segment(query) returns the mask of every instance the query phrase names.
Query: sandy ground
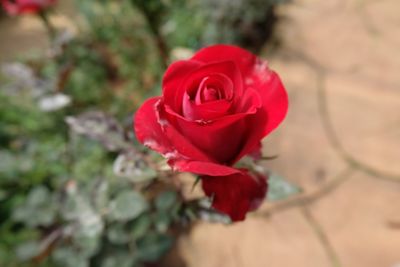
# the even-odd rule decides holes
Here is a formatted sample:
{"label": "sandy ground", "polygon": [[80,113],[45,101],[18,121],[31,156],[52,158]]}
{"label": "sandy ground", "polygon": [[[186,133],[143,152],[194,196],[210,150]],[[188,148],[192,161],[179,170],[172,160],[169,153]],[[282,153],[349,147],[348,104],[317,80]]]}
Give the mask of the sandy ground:
{"label": "sandy ground", "polygon": [[265,140],[264,149],[267,155],[280,154],[279,158],[267,164],[270,168],[302,186],[305,191],[303,195],[287,204],[274,205],[266,204],[244,222],[229,226],[199,223],[189,236],[181,240],[180,247],[189,267],[284,267],[288,266],[321,267],[400,267],[400,29],[400,2],[396,0],[368,1],[356,0],[331,0],[327,1],[299,0],[280,8],[280,14],[284,17],[278,30],[283,39],[281,51],[270,56],[270,64],[281,76],[290,94],[290,110],[286,121],[275,133]]}
{"label": "sandy ground", "polygon": [[[400,2],[396,0],[319,0],[296,0],[280,9],[283,19],[279,26],[279,32],[282,37],[282,49],[271,55],[268,50],[271,67],[281,75],[290,95],[290,111],[284,124],[264,142],[265,155],[280,154],[279,159],[266,163],[268,167],[304,188],[304,193],[292,201],[275,204],[267,203],[258,211],[250,215],[245,222],[227,226],[204,223],[197,224],[189,235],[179,240],[179,249],[188,267],[284,267],[288,266],[313,267],[400,267],[400,16]],[[1,22],[0,60],[10,59],[14,55],[10,51],[21,53],[33,47],[41,48],[46,45],[43,28],[30,17]],[[67,17],[59,16],[55,21],[60,26],[71,27]]]}

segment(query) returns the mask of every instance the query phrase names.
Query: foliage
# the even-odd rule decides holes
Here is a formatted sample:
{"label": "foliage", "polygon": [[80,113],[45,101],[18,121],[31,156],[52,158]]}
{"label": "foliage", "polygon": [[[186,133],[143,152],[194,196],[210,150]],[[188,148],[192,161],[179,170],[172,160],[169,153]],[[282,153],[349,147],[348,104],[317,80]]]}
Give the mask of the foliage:
{"label": "foliage", "polygon": [[[158,261],[172,247],[175,236],[179,229],[198,216],[210,220],[227,222],[226,217],[211,211],[195,201],[185,202],[173,182],[171,171],[163,169],[163,160],[136,146],[131,128],[133,112],[144,99],[159,90],[161,78],[171,50],[180,46],[192,49],[214,42],[242,42],[241,32],[235,30],[239,11],[231,12],[225,1],[175,0],[166,1],[146,0],[122,0],[116,1],[94,0],[75,1],[81,20],[77,37],[62,32],[52,46],[51,56],[26,56],[22,62],[2,65],[0,77],[0,266],[64,266],[68,267],[91,266],[141,266]],[[228,5],[249,11],[243,19],[245,25],[265,19],[260,7],[271,8],[269,1],[235,1]]]}

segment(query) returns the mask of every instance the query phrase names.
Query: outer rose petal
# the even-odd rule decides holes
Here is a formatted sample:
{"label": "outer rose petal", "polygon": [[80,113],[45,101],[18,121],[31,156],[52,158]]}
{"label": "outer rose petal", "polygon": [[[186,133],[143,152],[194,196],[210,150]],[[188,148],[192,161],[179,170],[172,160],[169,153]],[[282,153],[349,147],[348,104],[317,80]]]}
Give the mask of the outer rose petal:
{"label": "outer rose petal", "polygon": [[169,140],[166,136],[161,127],[158,121],[158,118],[156,114],[156,104],[160,101],[161,97],[155,97],[147,100],[140,108],[135,114],[134,119],[134,125],[135,133],[137,138],[141,143],[162,154],[171,153],[174,149]]}
{"label": "outer rose petal", "polygon": [[196,174],[202,175],[215,176],[225,176],[240,173],[240,170],[224,165],[211,162],[197,161],[189,161],[185,160],[181,161],[177,161],[172,164],[177,167],[180,171],[189,172]]}
{"label": "outer rose petal", "polygon": [[288,97],[285,89],[278,75],[271,70],[268,77],[261,76],[266,72],[255,72],[253,78],[255,82],[253,86],[259,93],[261,97],[262,106],[255,115],[250,117],[246,122],[248,131],[246,135],[247,141],[243,146],[241,151],[233,162],[237,161],[245,155],[253,151],[257,148],[259,141],[276,128],[281,123],[285,117],[288,109]]}
{"label": "outer rose petal", "polygon": [[208,63],[217,62],[231,60],[229,61],[234,61],[239,68],[241,72],[243,77],[246,76],[249,71],[252,71],[254,65],[257,59],[257,57],[251,53],[239,47],[230,45],[223,45],[215,45],[204,48],[199,50],[192,58],[192,60],[201,61],[199,62]]}
{"label": "outer rose petal", "polygon": [[262,202],[265,197],[267,190],[267,178],[258,174],[256,175],[250,174],[246,169],[239,169],[240,172],[232,175],[222,176],[202,176],[202,186],[206,195],[213,198],[213,202],[212,206],[217,210],[230,216],[233,221],[239,221],[244,220],[247,212],[256,209]]}

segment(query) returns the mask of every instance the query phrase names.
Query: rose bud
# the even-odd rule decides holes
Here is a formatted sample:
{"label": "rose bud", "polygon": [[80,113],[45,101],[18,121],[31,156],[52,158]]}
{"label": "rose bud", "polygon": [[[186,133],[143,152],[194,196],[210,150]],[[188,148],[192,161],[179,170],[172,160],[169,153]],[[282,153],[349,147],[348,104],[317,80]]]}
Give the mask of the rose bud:
{"label": "rose bud", "polygon": [[226,176],[201,176],[202,183],[202,187],[206,195],[212,198],[213,202],[212,203],[213,208],[230,216],[232,221],[239,221],[244,220],[247,212],[257,209],[264,200],[267,190],[267,177],[265,177],[260,174],[252,174],[242,168],[240,173],[238,173]]}
{"label": "rose bud", "polygon": [[54,4],[55,4],[56,0],[0,0],[3,7],[6,12],[10,15],[16,15],[34,13],[38,13],[48,8]]}
{"label": "rose bud", "polygon": [[[261,140],[280,124],[286,115],[288,107],[288,98],[285,89],[276,73],[268,68],[267,63],[246,50],[230,45],[215,45],[199,50],[191,59],[178,61],[171,64],[164,75],[162,83],[162,96],[148,99],[137,111],[134,120],[134,126],[137,139],[146,146],[160,153],[168,159],[168,163],[176,170],[190,172],[204,176],[217,176],[224,180],[241,175],[241,179],[233,179],[241,182],[246,179],[254,179],[249,175],[245,175],[243,171],[231,167],[245,155],[256,155],[261,149]],[[213,191],[208,187],[208,192]]]}

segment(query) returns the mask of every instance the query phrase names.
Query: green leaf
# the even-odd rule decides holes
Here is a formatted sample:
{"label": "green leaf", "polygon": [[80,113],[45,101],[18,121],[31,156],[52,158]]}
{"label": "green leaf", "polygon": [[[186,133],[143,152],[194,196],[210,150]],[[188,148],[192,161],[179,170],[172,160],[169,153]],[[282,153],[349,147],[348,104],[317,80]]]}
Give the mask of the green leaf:
{"label": "green leaf", "polygon": [[132,267],[133,263],[134,265],[135,258],[132,254],[131,256],[128,252],[116,252],[118,253],[111,254],[106,256],[104,260],[102,262],[101,267]]}
{"label": "green leaf", "polygon": [[94,185],[93,192],[93,199],[92,201],[95,208],[97,212],[102,213],[108,208],[108,204],[109,198],[108,194],[109,188],[109,184],[104,180],[99,180],[101,181],[97,181]]}
{"label": "green leaf", "polygon": [[137,246],[138,250],[139,258],[144,261],[154,262],[158,260],[172,247],[173,243],[173,238],[167,235],[151,233],[146,235],[143,239],[137,242]]}
{"label": "green leaf", "polygon": [[268,188],[267,199],[271,201],[275,201],[285,199],[293,195],[297,194],[301,192],[301,189],[297,186],[289,182],[282,177],[274,173],[270,173],[268,181]]}
{"label": "green leaf", "polygon": [[84,258],[88,258],[92,256],[98,252],[99,248],[100,244],[101,245],[99,236],[87,235],[77,232],[76,232],[73,237],[73,242],[75,247],[79,250],[79,254]]}
{"label": "green leaf", "polygon": [[56,266],[71,267],[88,267],[89,265],[89,260],[85,257],[81,255],[71,248],[67,247],[60,247],[62,248],[57,248],[52,254],[52,258],[59,264]]}
{"label": "green leaf", "polygon": [[204,209],[199,212],[199,215],[201,219],[208,222],[226,224],[231,224],[232,222],[229,216],[212,209]]}
{"label": "green leaf", "polygon": [[157,172],[153,169],[148,166],[139,155],[131,151],[120,154],[114,162],[113,169],[115,175],[126,178],[135,183],[137,183],[149,181],[157,177]]}
{"label": "green leaf", "polygon": [[177,200],[177,193],[174,191],[165,191],[158,195],[155,201],[155,205],[158,210],[166,211],[167,210],[171,209],[176,202]]}
{"label": "green leaf", "polygon": [[80,115],[76,117],[67,117],[66,121],[70,128],[75,132],[79,134],[84,135],[92,139],[100,142],[107,150],[112,151],[117,151],[123,149],[129,145],[125,140],[124,135],[123,128],[115,118],[111,117],[100,111],[90,111]]}
{"label": "green leaf", "polygon": [[104,228],[104,223],[101,216],[94,210],[88,198],[89,196],[84,195],[78,192],[77,185],[72,182],[67,192],[67,198],[64,203],[61,210],[62,215],[67,221],[71,221],[76,224],[77,228],[76,230],[76,234],[88,237],[95,237],[101,234]]}
{"label": "green leaf", "polygon": [[40,250],[40,244],[37,242],[33,241],[29,241],[20,245],[16,248],[16,255],[19,260],[24,261],[32,259],[34,257],[39,254]]}
{"label": "green leaf", "polygon": [[56,211],[56,207],[51,194],[47,188],[43,186],[36,186],[30,191],[24,204],[16,208],[13,213],[13,218],[15,221],[22,222],[31,227],[42,226],[47,226],[51,224],[54,220]]}
{"label": "green leaf", "polygon": [[125,221],[136,218],[149,207],[147,202],[140,193],[133,191],[126,191],[119,194],[116,199],[111,202],[110,207],[110,215],[112,219],[120,221]]}
{"label": "green leaf", "polygon": [[172,220],[171,216],[172,215],[165,211],[162,211],[156,214],[155,215],[155,226],[158,231],[159,232],[164,233],[167,231],[170,224]]}
{"label": "green leaf", "polygon": [[117,245],[124,244],[129,242],[131,238],[130,233],[126,230],[124,225],[120,224],[116,224],[110,226],[107,231],[107,237],[110,242]]}
{"label": "green leaf", "polygon": [[146,235],[149,230],[150,230],[152,222],[150,217],[147,213],[143,214],[134,220],[132,224],[132,230],[131,230],[133,238],[137,240],[141,238]]}
{"label": "green leaf", "polygon": [[7,198],[8,195],[6,191],[1,189],[0,190],[0,201],[1,201]]}

